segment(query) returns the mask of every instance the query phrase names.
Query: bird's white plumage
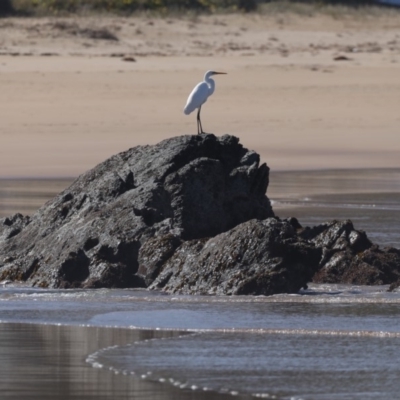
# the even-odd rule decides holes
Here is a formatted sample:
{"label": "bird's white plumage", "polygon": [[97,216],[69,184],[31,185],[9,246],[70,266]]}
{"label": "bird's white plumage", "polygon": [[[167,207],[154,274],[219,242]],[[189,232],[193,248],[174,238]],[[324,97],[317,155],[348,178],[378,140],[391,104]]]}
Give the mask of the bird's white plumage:
{"label": "bird's white plumage", "polygon": [[188,115],[196,109],[206,102],[210,94],[210,89],[209,85],[205,82],[199,82],[201,83],[197,84],[188,97],[186,105],[184,109],[184,114]]}
{"label": "bird's white plumage", "polygon": [[200,115],[201,107],[207,100],[210,95],[212,95],[215,89],[215,82],[210,76],[220,74],[226,74],[223,72],[207,71],[204,76],[204,80],[198,84],[197,84],[188,97],[187,102],[184,108],[184,114],[188,115],[198,108],[197,122],[198,120],[198,133],[204,133],[202,127],[200,119]]}

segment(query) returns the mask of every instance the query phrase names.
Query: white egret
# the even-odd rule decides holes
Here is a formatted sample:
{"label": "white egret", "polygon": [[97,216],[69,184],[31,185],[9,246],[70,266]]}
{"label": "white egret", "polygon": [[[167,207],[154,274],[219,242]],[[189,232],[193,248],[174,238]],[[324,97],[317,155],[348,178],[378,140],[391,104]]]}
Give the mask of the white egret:
{"label": "white egret", "polygon": [[207,71],[204,77],[204,81],[197,84],[188,97],[186,105],[184,109],[184,114],[188,115],[198,108],[197,118],[197,122],[198,134],[204,133],[201,122],[200,117],[201,106],[207,101],[208,97],[212,95],[215,89],[215,83],[211,76],[219,74],[226,74],[225,72]]}

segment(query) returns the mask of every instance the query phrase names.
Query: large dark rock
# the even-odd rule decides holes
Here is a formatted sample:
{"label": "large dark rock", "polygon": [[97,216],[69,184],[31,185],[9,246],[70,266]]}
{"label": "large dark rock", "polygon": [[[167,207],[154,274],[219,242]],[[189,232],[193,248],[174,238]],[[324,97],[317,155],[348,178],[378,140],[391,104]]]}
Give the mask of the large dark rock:
{"label": "large dark rock", "polygon": [[265,164],[259,165],[259,155],[240,146],[237,138],[228,135],[218,138],[213,135],[174,137],[153,146],[139,146],[112,157],[78,178],[71,186],[44,206],[30,219],[18,215],[0,221],[0,279],[27,281],[31,284],[44,287],[129,287],[146,286],[156,277],[163,264],[183,241],[213,237],[251,219],[264,219],[274,215],[268,199],[265,194],[268,185],[269,169]]}
{"label": "large dark rock", "polygon": [[198,294],[220,294],[241,295],[245,294],[268,295],[279,293],[296,293],[310,281],[313,275],[318,268],[322,251],[309,242],[302,240],[297,236],[296,227],[292,225],[291,221],[270,218],[263,220],[252,220],[241,224],[229,231],[218,235],[210,239],[204,239],[188,241],[181,245],[164,265],[162,271],[150,287],[154,289],[161,289],[171,293]]}
{"label": "large dark rock", "polygon": [[49,287],[147,287],[173,293],[200,294],[255,294],[296,293],[310,281],[328,283],[385,284],[400,281],[400,250],[379,248],[371,243],[364,232],[355,230],[350,221],[335,221],[310,228],[303,228],[296,219],[284,220],[275,217],[266,194],[269,176],[269,168],[260,162],[258,154],[245,149],[234,136],[195,135],[172,138],[153,146],[139,146],[112,157],[77,179],[71,186],[45,205],[30,218],[18,214],[0,220],[0,280],[24,281],[34,286]]}
{"label": "large dark rock", "polygon": [[322,250],[322,257],[320,263],[320,268],[313,278],[313,282],[320,283],[339,283],[364,285],[375,285],[390,284],[400,279],[400,250],[392,248],[386,248],[380,249],[378,245],[373,245],[366,235],[363,231],[355,230],[351,221],[334,221],[311,228],[306,228],[299,232],[300,237],[314,244],[318,248]]}

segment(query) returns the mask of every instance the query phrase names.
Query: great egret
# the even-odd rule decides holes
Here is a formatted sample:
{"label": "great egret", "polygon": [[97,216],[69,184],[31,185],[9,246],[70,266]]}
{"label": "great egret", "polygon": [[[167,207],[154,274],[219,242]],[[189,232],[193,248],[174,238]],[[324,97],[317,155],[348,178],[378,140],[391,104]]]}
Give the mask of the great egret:
{"label": "great egret", "polygon": [[212,95],[215,89],[215,83],[211,76],[219,74],[226,74],[225,72],[207,71],[204,77],[204,81],[197,84],[188,97],[186,105],[184,109],[184,114],[188,115],[193,112],[196,108],[198,109],[197,118],[197,122],[198,134],[204,133],[201,122],[200,117],[201,106],[207,101],[208,97]]}

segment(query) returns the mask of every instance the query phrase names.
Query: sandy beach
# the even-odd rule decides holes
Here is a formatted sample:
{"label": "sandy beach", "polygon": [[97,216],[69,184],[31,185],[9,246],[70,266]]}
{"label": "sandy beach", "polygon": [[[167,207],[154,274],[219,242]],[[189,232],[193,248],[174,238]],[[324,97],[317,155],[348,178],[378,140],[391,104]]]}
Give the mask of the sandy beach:
{"label": "sandy beach", "polygon": [[400,87],[400,21],[397,13],[383,12],[379,15],[337,17],[330,15],[265,15],[261,14],[155,18],[147,17],[91,17],[7,19],[0,20],[0,100],[1,114],[0,137],[0,177],[74,177],[115,153],[137,145],[154,143],[172,136],[196,133],[195,113],[185,117],[183,110],[188,94],[208,69],[225,71],[229,75],[216,77],[217,85],[215,93],[201,110],[204,130],[219,135],[227,133],[239,136],[243,145],[260,153],[272,170],[399,167]]}

